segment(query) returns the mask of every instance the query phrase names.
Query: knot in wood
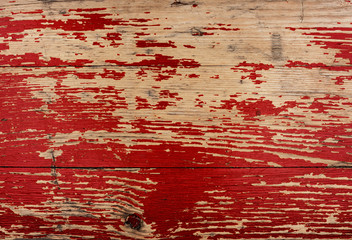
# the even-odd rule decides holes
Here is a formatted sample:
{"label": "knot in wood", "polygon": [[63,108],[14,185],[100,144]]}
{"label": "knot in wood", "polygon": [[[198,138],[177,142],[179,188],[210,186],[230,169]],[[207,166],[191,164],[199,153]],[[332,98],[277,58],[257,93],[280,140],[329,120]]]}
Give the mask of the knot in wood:
{"label": "knot in wood", "polygon": [[126,219],[125,224],[130,226],[130,228],[137,230],[139,230],[140,229],[142,225],[142,221],[141,217],[136,214],[130,214]]}

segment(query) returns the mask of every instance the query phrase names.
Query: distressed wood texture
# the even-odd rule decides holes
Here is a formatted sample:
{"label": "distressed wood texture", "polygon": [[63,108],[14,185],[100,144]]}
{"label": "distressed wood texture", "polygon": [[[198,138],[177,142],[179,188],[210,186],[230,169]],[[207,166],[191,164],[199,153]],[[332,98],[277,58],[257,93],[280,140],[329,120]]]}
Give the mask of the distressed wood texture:
{"label": "distressed wood texture", "polygon": [[0,239],[11,239],[352,239],[351,213],[352,191],[352,38],[352,0],[198,0],[156,1],[70,0],[0,0]]}

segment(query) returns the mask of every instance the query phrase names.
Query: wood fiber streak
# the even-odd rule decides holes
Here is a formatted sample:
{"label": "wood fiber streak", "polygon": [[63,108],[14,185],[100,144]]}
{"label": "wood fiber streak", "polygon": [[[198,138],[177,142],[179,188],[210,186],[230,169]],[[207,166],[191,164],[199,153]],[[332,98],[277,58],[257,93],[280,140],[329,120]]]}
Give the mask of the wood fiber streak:
{"label": "wood fiber streak", "polygon": [[237,0],[117,1],[107,0],[0,0],[0,239],[327,239],[352,239],[350,212],[351,190],[352,134],[352,0]]}

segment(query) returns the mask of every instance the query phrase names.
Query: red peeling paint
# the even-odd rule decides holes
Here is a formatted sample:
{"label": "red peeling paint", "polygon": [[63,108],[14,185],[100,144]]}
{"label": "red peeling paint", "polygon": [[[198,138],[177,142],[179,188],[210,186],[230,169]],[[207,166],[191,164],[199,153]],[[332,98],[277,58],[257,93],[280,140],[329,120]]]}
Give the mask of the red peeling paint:
{"label": "red peeling paint", "polygon": [[106,10],[106,8],[90,8],[86,9],[88,8],[83,9],[80,8],[76,9],[69,9],[69,12],[94,12]]}
{"label": "red peeling paint", "polygon": [[[302,31],[301,35],[312,36],[314,39],[309,42],[317,45],[324,49],[332,49],[338,52],[333,56],[335,57],[334,64],[330,65],[327,65],[323,63],[305,63],[305,62],[289,60],[285,66],[291,68],[295,67],[308,68],[315,68],[338,72],[348,72],[352,70],[352,45],[350,40],[352,39],[352,28],[348,27],[315,27],[311,28],[287,28],[293,31]],[[346,80],[351,80],[350,76],[340,75],[331,79],[336,81],[335,82],[336,85],[343,85]],[[347,65],[345,64],[338,64],[343,58],[348,61]],[[312,44],[307,44],[307,46],[312,46]],[[329,54],[328,52],[323,54]],[[343,87],[340,89],[344,89]]]}
{"label": "red peeling paint", "polygon": [[51,57],[49,61],[41,59],[42,55],[43,54],[37,53],[24,53],[26,54],[18,55],[1,55],[0,53],[0,65],[5,66],[83,66],[89,63],[90,63],[94,62],[92,60],[84,59],[79,59],[72,61],[64,61],[58,58]]}
{"label": "red peeling paint", "polygon": [[39,14],[43,13],[43,10],[41,9],[39,9],[37,10],[25,12],[22,11],[18,12],[11,12],[12,15],[21,14]]}
{"label": "red peeling paint", "polygon": [[[280,107],[276,107],[270,100],[256,99],[249,99],[241,101],[236,100],[235,98],[232,98],[228,100],[222,100],[222,105],[218,108],[220,109],[224,109],[231,110],[234,108],[239,109],[240,113],[244,115],[244,119],[247,120],[255,120],[257,116],[265,115],[274,116],[278,115],[282,112],[287,110],[288,108],[292,108],[296,106],[298,104],[293,101],[289,101],[285,102],[285,104]],[[235,95],[232,97],[236,97]]]}
{"label": "red peeling paint", "polygon": [[150,19],[138,18],[131,18],[133,19],[128,19],[133,22],[143,23],[148,22],[153,20],[154,19]]}
{"label": "red peeling paint", "polygon": [[159,94],[161,98],[174,98],[179,101],[180,100],[184,99],[182,97],[178,97],[179,94],[175,92],[173,93],[168,90],[161,90]]}
{"label": "red peeling paint", "polygon": [[137,96],[135,98],[137,105],[136,109],[138,110],[141,109],[149,109],[153,107],[149,104],[147,99]]}
{"label": "red peeling paint", "polygon": [[9,45],[6,43],[0,43],[0,51],[9,49]]}
{"label": "red peeling paint", "polygon": [[238,31],[241,29],[237,28],[232,28],[218,27],[206,27],[203,29],[208,30],[215,30],[230,31]]}
{"label": "red peeling paint", "polygon": [[196,74],[189,74],[188,77],[191,78],[199,78],[200,75]]}
{"label": "red peeling paint", "polygon": [[141,32],[135,32],[136,37],[134,38],[139,38],[139,36],[146,36],[151,35],[149,33]]}
{"label": "red peeling paint", "polygon": [[86,41],[87,38],[85,34],[84,33],[80,33],[76,32],[71,34],[75,36],[75,40],[76,39],[83,41]]}
{"label": "red peeling paint", "polygon": [[175,43],[171,41],[165,42],[158,42],[155,40],[140,40],[136,41],[136,47],[142,48],[159,47],[169,47],[176,48]]}
{"label": "red peeling paint", "polygon": [[102,43],[98,42],[93,42],[93,45],[98,46],[101,48],[104,48],[106,46],[102,45]]}
{"label": "red peeling paint", "polygon": [[116,80],[120,80],[125,76],[125,72],[118,72],[114,70],[109,70],[105,68],[104,67],[104,72],[100,74],[99,75],[103,78],[108,78]]}
{"label": "red peeling paint", "polygon": [[[314,28],[287,28],[293,31],[297,30],[302,31],[303,35],[312,36],[315,38],[309,42],[313,43],[319,46],[324,49],[334,49],[339,51],[335,54],[335,58],[347,59],[349,62],[349,64],[352,64],[352,49],[351,51],[352,44],[350,41],[352,38],[352,27],[316,27]],[[308,30],[310,32],[303,31],[304,30]]]}
{"label": "red peeling paint", "polygon": [[153,67],[158,68],[160,68],[159,69],[168,67],[175,68],[179,67],[190,68],[197,68],[201,65],[199,63],[191,59],[175,59],[175,58],[171,56],[167,56],[160,54],[151,55],[147,55],[142,54],[137,56],[148,57],[154,57],[154,59],[148,60],[149,59],[144,59],[138,62],[129,63],[115,60],[106,60],[107,63],[112,63],[117,65],[128,66]]}
{"label": "red peeling paint", "polygon": [[[155,26],[159,26],[159,24],[147,25],[149,24],[138,24],[140,23],[144,23],[150,20],[133,19],[127,20],[119,18],[116,19],[112,14],[104,13],[91,13],[104,10],[106,8],[98,8],[94,9],[70,9],[70,12],[78,12],[72,15],[75,18],[65,18],[57,20],[34,19],[26,20],[16,20],[11,17],[4,17],[0,18],[0,28],[2,25],[3,29],[0,33],[0,37],[8,38],[11,33],[20,33],[26,30],[43,29],[47,28],[52,29],[67,31],[74,31],[78,32],[89,31],[93,31],[101,29],[112,29],[113,26],[127,26],[138,27]],[[115,38],[119,36],[112,33],[110,37],[108,34],[107,38]],[[70,17],[71,15],[67,16]]]}
{"label": "red peeling paint", "polygon": [[189,48],[196,48],[194,46],[190,45],[183,45],[184,47]]}
{"label": "red peeling paint", "polygon": [[242,76],[241,78],[242,80],[248,78],[252,80],[255,84],[260,84],[264,82],[266,82],[265,81],[257,79],[263,76],[262,74],[258,74],[257,71],[269,70],[270,68],[274,68],[274,66],[270,64],[256,63],[248,63],[245,61],[240,63],[233,68],[230,68],[236,72],[249,73],[249,75]]}
{"label": "red peeling paint", "polygon": [[110,45],[110,46],[115,47],[117,47],[124,44],[122,43],[115,42],[118,41],[122,40],[121,35],[122,34],[118,33],[114,32],[115,33],[108,33],[107,32],[106,37],[103,37],[101,38],[107,40],[111,42]]}

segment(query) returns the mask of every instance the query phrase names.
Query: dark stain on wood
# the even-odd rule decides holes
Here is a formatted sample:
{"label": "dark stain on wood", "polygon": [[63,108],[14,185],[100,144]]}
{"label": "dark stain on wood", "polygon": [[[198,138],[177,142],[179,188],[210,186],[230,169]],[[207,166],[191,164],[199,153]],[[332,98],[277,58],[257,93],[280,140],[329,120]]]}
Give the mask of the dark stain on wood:
{"label": "dark stain on wood", "polygon": [[231,52],[235,52],[236,50],[236,45],[230,44],[232,45],[228,45],[228,51]]}
{"label": "dark stain on wood", "polygon": [[194,36],[203,36],[204,34],[204,33],[200,28],[196,27],[192,27],[190,30],[190,31],[193,37]]}
{"label": "dark stain on wood", "polygon": [[61,14],[67,14],[67,13],[66,9],[62,9],[58,12]]}
{"label": "dark stain on wood", "polygon": [[273,33],[271,37],[271,51],[272,59],[275,60],[281,60],[282,58],[282,52],[281,35],[278,33]]}
{"label": "dark stain on wood", "polygon": [[193,1],[191,2],[186,2],[178,0],[176,0],[170,5],[173,7],[184,6],[189,5],[193,5],[191,6],[195,7],[199,5]]}

